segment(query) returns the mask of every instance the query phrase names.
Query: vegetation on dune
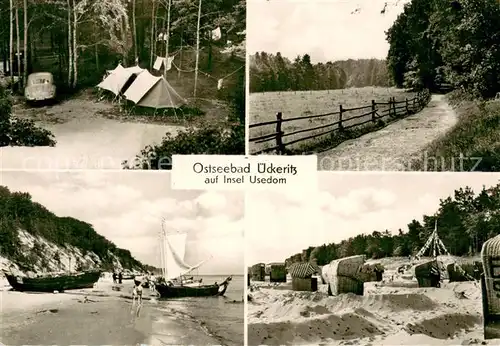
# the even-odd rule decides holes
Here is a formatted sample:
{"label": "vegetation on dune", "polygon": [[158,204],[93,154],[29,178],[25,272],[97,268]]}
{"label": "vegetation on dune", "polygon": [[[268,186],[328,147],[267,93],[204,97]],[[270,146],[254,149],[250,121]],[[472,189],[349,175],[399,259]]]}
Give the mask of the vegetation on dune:
{"label": "vegetation on dune", "polygon": [[22,269],[31,270],[39,257],[47,251],[37,243],[29,252],[22,248],[18,233],[19,228],[36,237],[40,237],[63,248],[73,246],[81,250],[83,254],[93,251],[102,261],[103,269],[111,269],[113,264],[113,254],[117,257],[124,268],[143,267],[141,263],[132,257],[131,253],[127,250],[121,249],[104,237],[95,232],[91,225],[79,220],[69,217],[59,217],[40,204],[32,201],[31,197],[28,193],[18,192],[12,192],[6,187],[0,185],[0,255],[15,263]]}
{"label": "vegetation on dune", "polygon": [[278,52],[276,55],[263,52],[250,56],[250,92],[257,92],[313,90],[328,90],[352,87],[379,86],[390,86],[391,84],[385,61],[376,59],[364,59],[340,61],[312,64],[310,55],[299,56],[292,62]]}
{"label": "vegetation on dune", "polygon": [[310,247],[301,253],[294,255],[285,260],[289,263],[304,261],[317,261],[318,265],[324,265],[336,259],[349,256],[366,254],[370,258],[380,258],[394,256],[404,256],[415,255],[423,246],[433,231],[437,220],[439,236],[451,255],[460,256],[479,252],[484,242],[488,239],[499,234],[500,226],[500,183],[490,188],[483,188],[477,195],[470,187],[461,188],[455,191],[453,196],[441,200],[439,208],[435,215],[423,215],[423,224],[416,220],[411,221],[406,232],[400,229],[397,235],[393,235],[388,231],[375,231],[371,234],[363,234],[344,240],[338,244],[326,244],[316,247]]}
{"label": "vegetation on dune", "polygon": [[53,135],[50,131],[35,126],[33,121],[21,119],[12,119],[12,100],[7,90],[0,85],[0,147],[5,146],[54,146],[56,142]]}

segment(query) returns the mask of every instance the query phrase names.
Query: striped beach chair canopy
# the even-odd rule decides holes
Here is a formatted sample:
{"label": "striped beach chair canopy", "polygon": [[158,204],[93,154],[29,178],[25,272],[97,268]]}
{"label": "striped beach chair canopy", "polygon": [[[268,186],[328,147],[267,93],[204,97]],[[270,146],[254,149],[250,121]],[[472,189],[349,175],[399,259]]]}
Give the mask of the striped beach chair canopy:
{"label": "striped beach chair canopy", "polygon": [[318,272],[319,270],[318,266],[311,263],[293,263],[288,269],[289,274],[293,277],[300,278],[306,278]]}

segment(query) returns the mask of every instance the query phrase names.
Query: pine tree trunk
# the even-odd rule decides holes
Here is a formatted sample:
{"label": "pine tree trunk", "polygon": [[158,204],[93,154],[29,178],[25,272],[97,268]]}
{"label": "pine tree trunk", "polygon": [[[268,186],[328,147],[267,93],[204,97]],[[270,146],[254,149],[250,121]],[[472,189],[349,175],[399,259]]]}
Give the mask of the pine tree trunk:
{"label": "pine tree trunk", "polygon": [[136,17],[136,1],[134,0],[132,0],[132,12],[133,28],[134,52],[134,56],[135,64],[138,64],[138,56],[137,37]]}
{"label": "pine tree trunk", "polygon": [[28,73],[28,0],[24,0],[23,4],[24,18],[24,29],[23,42],[24,56],[23,54],[24,67],[23,71],[24,73],[23,78],[24,86],[26,86],[26,84]]}
{"label": "pine tree trunk", "polygon": [[152,4],[151,23],[151,27],[150,54],[150,69],[152,69],[153,68],[155,51],[155,25],[156,21],[155,16],[155,2],[156,1],[152,0]]}
{"label": "pine tree trunk", "polygon": [[73,81],[72,85],[73,89],[76,88],[77,83],[78,79],[78,60],[77,39],[77,14],[73,7],[73,37]]}
{"label": "pine tree trunk", "polygon": [[14,31],[13,24],[14,19],[13,16],[13,9],[14,5],[13,4],[13,0],[10,0],[10,16],[9,43],[9,67],[11,79],[12,84],[14,80],[13,69],[13,34],[14,36],[13,29]]}
{"label": "pine tree trunk", "polygon": [[182,58],[183,40],[183,35],[184,31],[182,31],[181,34],[180,50],[179,55],[179,65],[177,78],[180,79],[181,75],[182,62]]}
{"label": "pine tree trunk", "polygon": [[200,30],[201,10],[202,0],[199,0],[198,15],[197,25],[197,29],[196,54],[195,71],[194,88],[193,97],[196,98],[197,87],[198,77],[199,57],[200,34]]}
{"label": "pine tree trunk", "polygon": [[72,40],[72,28],[71,11],[72,13],[71,4],[71,0],[67,0],[68,10],[68,87],[72,88],[71,87],[72,83],[73,69],[73,59]]}
{"label": "pine tree trunk", "polygon": [[170,27],[171,4],[172,0],[168,0],[167,11],[167,23],[166,36],[165,47],[166,45],[165,52],[165,56],[164,73],[164,77],[166,80],[167,76],[167,66],[169,50]]}
{"label": "pine tree trunk", "polygon": [[16,1],[15,12],[16,32],[16,44],[17,64],[18,75],[19,79],[18,84],[22,87],[23,84],[21,80],[22,73],[21,72],[21,66],[20,45],[20,39],[19,18],[19,9],[18,4]]}

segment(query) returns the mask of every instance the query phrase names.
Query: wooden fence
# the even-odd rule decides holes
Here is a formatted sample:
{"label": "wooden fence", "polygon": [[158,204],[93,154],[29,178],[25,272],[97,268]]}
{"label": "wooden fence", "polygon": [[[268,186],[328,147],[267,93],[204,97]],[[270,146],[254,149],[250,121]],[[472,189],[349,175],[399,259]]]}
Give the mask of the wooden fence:
{"label": "wooden fence", "polygon": [[[386,117],[397,118],[401,118],[418,112],[426,106],[430,98],[430,94],[427,90],[422,92],[418,92],[414,98],[401,101],[396,101],[394,97],[391,97],[388,102],[377,102],[373,99],[370,105],[352,108],[344,108],[341,104],[338,111],[324,114],[287,118],[283,118],[282,112],[276,113],[276,120],[252,124],[249,125],[249,129],[272,125],[275,125],[275,131],[261,136],[250,138],[248,142],[257,144],[275,141],[274,146],[256,151],[251,153],[253,155],[276,151],[279,156],[287,153],[287,147],[300,142],[336,132],[340,133],[346,130],[365,125],[369,123],[376,125],[378,120]],[[288,122],[301,121],[307,119],[316,119],[338,115],[338,120],[334,122],[310,128],[296,130],[285,133],[282,129],[282,124]],[[291,136],[312,131],[325,130],[324,131],[296,139],[285,143],[284,139]],[[345,114],[354,111],[362,111],[362,114],[353,116],[348,118],[344,118]],[[356,119],[362,119],[368,118],[358,123],[345,125],[346,123]],[[379,106],[385,106],[385,109],[380,110]]]}

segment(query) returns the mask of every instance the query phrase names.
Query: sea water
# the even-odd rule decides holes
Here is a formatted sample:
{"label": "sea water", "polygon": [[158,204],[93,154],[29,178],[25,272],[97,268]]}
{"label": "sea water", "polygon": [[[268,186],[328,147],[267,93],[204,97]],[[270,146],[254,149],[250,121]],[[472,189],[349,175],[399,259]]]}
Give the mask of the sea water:
{"label": "sea water", "polygon": [[[243,345],[244,341],[244,306],[243,302],[245,282],[243,276],[233,276],[224,297],[195,297],[165,300],[158,301],[151,310],[151,316],[153,321],[151,345],[172,344],[196,344]],[[195,280],[202,278],[204,284],[221,283],[227,277],[219,276],[195,276]]]}

